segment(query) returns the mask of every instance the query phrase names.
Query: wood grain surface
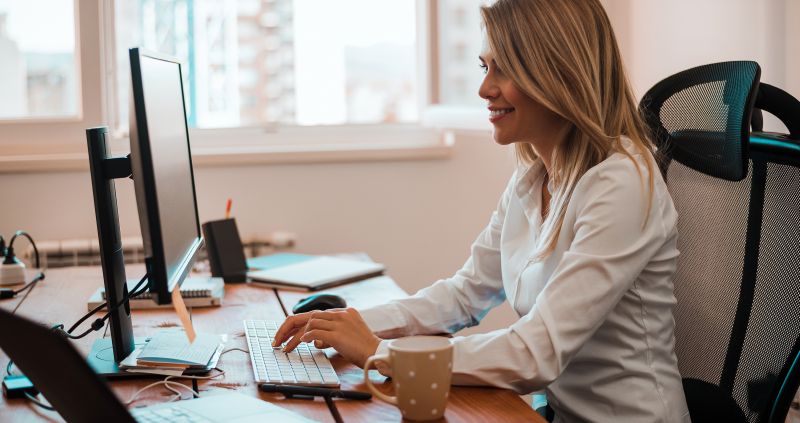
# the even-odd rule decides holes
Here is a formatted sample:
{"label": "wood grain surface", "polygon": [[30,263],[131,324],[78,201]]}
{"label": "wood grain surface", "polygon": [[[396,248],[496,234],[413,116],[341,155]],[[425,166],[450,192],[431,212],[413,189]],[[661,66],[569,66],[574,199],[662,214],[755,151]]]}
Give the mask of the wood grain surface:
{"label": "wood grain surface", "polygon": [[[193,325],[198,332],[228,334],[227,348],[247,348],[241,321],[247,319],[283,320],[284,312],[280,302],[291,312],[291,307],[309,293],[289,291],[278,291],[249,284],[227,284],[223,307],[191,309]],[[62,323],[69,326],[86,312],[86,300],[103,283],[100,267],[76,267],[49,270],[46,277],[20,305],[21,297],[0,302],[0,308],[11,310],[18,305],[18,314],[39,322],[50,324]],[[284,399],[282,395],[258,392],[248,354],[235,349],[223,354],[218,366],[226,372],[224,378],[199,382],[200,395],[234,391],[266,400],[320,422],[334,422],[333,414],[323,400]],[[453,387],[444,421],[484,422],[489,421],[544,421],[513,392],[499,389]],[[350,305],[358,309],[407,295],[389,277],[380,277],[328,290],[344,297]],[[377,399],[370,401],[335,400],[335,405],[345,422],[400,421],[398,409]],[[25,400],[7,400],[3,396],[0,400],[0,421],[26,422],[31,421],[63,421],[57,413],[38,409]],[[132,311],[134,336],[147,336],[162,328],[180,325],[179,320],[172,309]],[[327,352],[337,370],[344,389],[366,391],[361,369],[345,361],[332,350]],[[113,380],[109,384],[120,400],[125,401],[137,390],[158,379]],[[160,387],[147,391],[135,405],[147,405],[169,400],[172,393]],[[73,343],[81,355],[87,355],[93,342],[104,334],[97,332]],[[371,375],[383,390],[391,393],[391,382],[372,370]],[[143,266],[127,265],[128,278],[138,278],[144,271]],[[8,358],[0,350],[0,369],[4,374]]]}
{"label": "wood grain surface", "polygon": [[[457,422],[545,422],[536,412],[515,393],[508,390],[489,388],[458,387],[454,386],[451,390],[445,415],[440,421]],[[390,277],[382,276],[363,281],[319,291],[311,292],[301,292],[289,290],[277,290],[277,293],[290,315],[293,306],[301,299],[317,293],[329,293],[339,295],[346,301],[348,306],[359,309],[377,305],[408,296]],[[375,398],[367,405],[360,401],[336,401],[336,406],[345,422],[401,421],[402,417],[397,408]],[[330,349],[327,353],[333,364],[342,383],[342,389],[367,392],[362,369],[348,362]],[[374,370],[369,370],[370,378],[385,394],[393,395],[391,382]]]}

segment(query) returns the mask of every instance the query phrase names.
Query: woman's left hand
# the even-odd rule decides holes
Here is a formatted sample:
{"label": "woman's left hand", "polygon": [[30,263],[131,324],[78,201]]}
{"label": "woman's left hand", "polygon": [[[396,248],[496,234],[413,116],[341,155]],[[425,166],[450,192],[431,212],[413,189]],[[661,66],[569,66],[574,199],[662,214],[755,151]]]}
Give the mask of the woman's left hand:
{"label": "woman's left hand", "polygon": [[[290,351],[296,347],[299,342],[310,342],[314,341],[317,346],[332,347],[346,359],[356,365],[362,367],[368,358],[375,354],[381,339],[374,335],[356,309],[352,308],[310,312],[310,316],[303,316],[307,321],[305,327],[295,333],[293,338],[287,344],[285,350]],[[287,326],[291,325],[290,319],[296,318],[301,319],[302,314],[295,316],[290,316],[283,325]]]}

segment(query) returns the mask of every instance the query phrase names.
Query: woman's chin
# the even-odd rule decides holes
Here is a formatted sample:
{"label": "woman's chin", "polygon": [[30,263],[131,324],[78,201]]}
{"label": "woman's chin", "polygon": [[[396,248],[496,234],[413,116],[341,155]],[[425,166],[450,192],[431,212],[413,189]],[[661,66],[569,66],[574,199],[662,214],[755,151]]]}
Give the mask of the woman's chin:
{"label": "woman's chin", "polygon": [[503,134],[496,131],[494,131],[493,136],[495,143],[499,145],[508,145],[512,143],[514,142],[507,137],[503,136]]}

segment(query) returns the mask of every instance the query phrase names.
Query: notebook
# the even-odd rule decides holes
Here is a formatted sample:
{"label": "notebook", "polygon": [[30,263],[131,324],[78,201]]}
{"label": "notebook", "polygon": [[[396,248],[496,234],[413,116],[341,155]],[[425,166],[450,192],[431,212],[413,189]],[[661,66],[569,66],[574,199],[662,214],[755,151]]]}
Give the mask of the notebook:
{"label": "notebook", "polygon": [[[222,278],[216,277],[187,277],[181,285],[181,294],[187,307],[200,307],[221,306],[224,296],[224,283]],[[172,308],[172,304],[158,305],[152,298],[152,293],[146,292],[135,297],[130,300],[131,309],[145,309]],[[105,294],[104,287],[99,287],[92,295],[89,299],[87,305],[88,310],[92,310],[101,304],[105,302]],[[129,291],[133,289],[139,280],[131,279],[127,281]]]}
{"label": "notebook", "polygon": [[188,339],[183,331],[178,329],[166,329],[158,332],[144,345],[136,358],[137,365],[175,367],[195,367],[205,368],[212,359],[217,351],[221,347],[222,341],[219,335],[199,333],[193,343],[189,343]]}
{"label": "notebook", "polygon": [[[308,290],[316,290],[381,275],[385,271],[385,266],[379,263],[328,256],[311,256],[295,254],[277,254],[260,258],[258,263],[268,268],[261,270],[248,271],[248,276],[252,281],[262,283],[281,288]],[[268,258],[272,258],[273,263],[282,263],[271,267]]]}

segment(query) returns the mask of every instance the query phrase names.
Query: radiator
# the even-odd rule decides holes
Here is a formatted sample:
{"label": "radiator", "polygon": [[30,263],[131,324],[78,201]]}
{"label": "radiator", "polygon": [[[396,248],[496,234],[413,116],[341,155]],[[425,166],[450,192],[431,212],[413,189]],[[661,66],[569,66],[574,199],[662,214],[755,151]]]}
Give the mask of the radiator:
{"label": "radiator", "polygon": [[[69,239],[65,240],[43,241],[37,243],[42,268],[52,268],[76,266],[100,266],[100,260],[99,243],[97,239]],[[294,245],[294,235],[276,231],[269,239],[254,239],[243,242],[243,246],[247,257],[253,257],[280,251],[290,250]],[[143,242],[141,237],[122,237],[123,256],[125,263],[140,263],[144,262]],[[28,246],[20,256],[28,267],[33,267],[35,263],[35,254],[32,246]],[[200,252],[197,261],[199,270],[207,269],[207,255],[204,247]]]}

